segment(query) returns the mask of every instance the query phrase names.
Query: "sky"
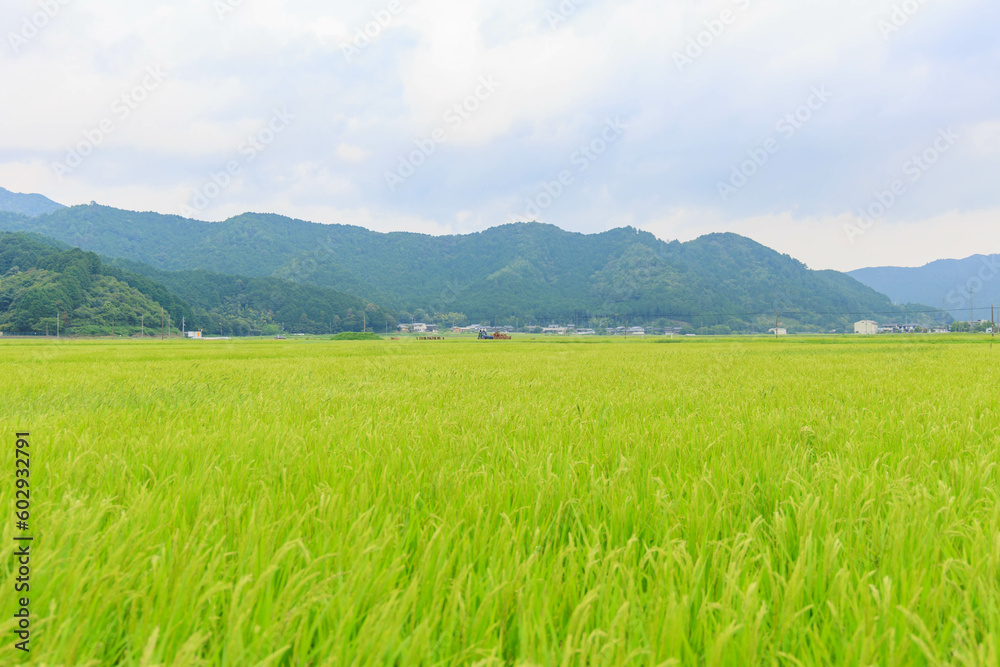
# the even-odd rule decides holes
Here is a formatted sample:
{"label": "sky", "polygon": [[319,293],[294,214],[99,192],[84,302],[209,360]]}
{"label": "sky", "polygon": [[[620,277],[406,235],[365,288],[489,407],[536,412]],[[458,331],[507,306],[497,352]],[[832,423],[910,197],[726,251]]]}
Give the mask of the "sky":
{"label": "sky", "polygon": [[4,0],[0,8],[0,81],[8,102],[0,107],[0,186],[18,192],[38,192],[67,205],[90,203],[218,221],[247,211],[276,213],[306,220],[433,234],[472,233],[505,223],[535,220],[584,234],[630,225],[665,239],[686,241],[711,232],[740,233],[822,270],[886,265],[917,266],[936,259],[1000,252],[1000,85],[1000,4],[993,0],[471,0],[173,0],[169,3],[99,0]]}

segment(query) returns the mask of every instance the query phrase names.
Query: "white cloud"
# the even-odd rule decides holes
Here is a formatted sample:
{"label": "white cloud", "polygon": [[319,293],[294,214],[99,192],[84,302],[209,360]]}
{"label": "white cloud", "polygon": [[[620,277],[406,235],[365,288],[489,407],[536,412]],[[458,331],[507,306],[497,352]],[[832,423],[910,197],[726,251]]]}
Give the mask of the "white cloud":
{"label": "white cloud", "polygon": [[340,143],[337,148],[336,153],[339,158],[346,162],[355,164],[364,162],[371,154],[371,152],[360,147],[351,145],[344,143]]}
{"label": "white cloud", "polygon": [[[710,211],[676,210],[640,227],[663,239],[687,241],[706,233],[706,226],[713,231],[737,233],[802,261],[813,269],[830,269],[845,271],[872,266],[920,266],[940,258],[964,258],[991,248],[1000,248],[1000,228],[996,224],[1000,211],[1000,206],[992,209],[966,213],[952,212],[922,220],[881,221],[852,241],[844,228],[858,223],[851,215],[799,218],[790,213],[752,217],[732,222],[721,220]],[[959,235],[953,232],[957,229],[963,230]]]}
{"label": "white cloud", "polygon": [[[1000,175],[1000,92],[994,84],[1000,53],[991,30],[989,0],[929,3],[886,38],[879,29],[899,0],[836,2],[832,0],[621,0],[610,4],[588,0],[398,0],[401,10],[386,18],[390,0],[241,0],[220,19],[213,2],[190,0],[144,4],[116,0],[72,1],[18,52],[0,43],[0,84],[14,102],[0,107],[0,186],[40,192],[65,203],[90,202],[173,213],[278,108],[289,107],[297,120],[203,214],[212,220],[246,210],[269,210],[301,218],[435,233],[472,231],[523,217],[524,201],[571,164],[571,155],[610,118],[621,117],[629,126],[626,134],[539,217],[567,228],[588,233],[627,223],[681,239],[723,229],[744,233],[819,267],[853,268],[864,264],[921,263],[931,254],[1000,250],[985,221],[1000,207],[994,183]],[[963,129],[963,143],[919,183],[887,220],[848,248],[842,244],[842,222],[899,171],[901,162],[947,125]],[[774,120],[796,108],[813,85],[827,85],[834,99],[727,203],[719,199],[715,184],[747,150],[774,132]],[[147,65],[167,67],[169,75],[76,171],[59,181],[50,165],[111,113],[112,105],[141,81]],[[447,140],[395,192],[387,189],[384,175],[438,126],[447,130]],[[484,75],[501,84],[455,127],[443,114],[475,93]],[[0,8],[0,25],[17,26],[39,6],[31,0],[11,0]],[[356,57],[346,59],[341,48],[375,20],[383,23]],[[706,41],[702,54],[681,72],[674,63],[692,39]],[[725,9],[735,17],[720,35],[702,37]]]}

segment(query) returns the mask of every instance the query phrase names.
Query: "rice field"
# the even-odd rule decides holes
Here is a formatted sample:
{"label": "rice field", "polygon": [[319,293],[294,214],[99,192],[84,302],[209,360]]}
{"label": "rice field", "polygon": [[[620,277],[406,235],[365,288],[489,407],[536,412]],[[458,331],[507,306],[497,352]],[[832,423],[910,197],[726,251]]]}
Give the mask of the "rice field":
{"label": "rice field", "polygon": [[[64,666],[497,665],[996,665],[1000,659],[999,347],[968,337],[878,339],[474,342],[185,341],[113,342],[0,341],[0,431],[7,447],[0,479],[0,590],[0,664]],[[14,433],[32,432],[32,645],[28,655],[15,648]]]}

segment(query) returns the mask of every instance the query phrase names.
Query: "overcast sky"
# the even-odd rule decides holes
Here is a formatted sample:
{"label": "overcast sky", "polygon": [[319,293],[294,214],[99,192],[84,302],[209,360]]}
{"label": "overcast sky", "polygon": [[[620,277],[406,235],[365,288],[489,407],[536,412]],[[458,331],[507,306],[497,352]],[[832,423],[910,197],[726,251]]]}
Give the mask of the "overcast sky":
{"label": "overcast sky", "polygon": [[0,186],[19,192],[38,192],[67,205],[90,202],[218,221],[245,211],[272,212],[314,221],[438,234],[474,232],[503,223],[534,219],[586,234],[629,225],[681,241],[714,231],[738,232],[820,268],[847,270],[872,265],[918,265],[938,258],[1000,252],[1000,4],[994,0],[357,0],[175,0],[165,3],[112,0],[5,0],[0,7],[0,82],[7,102],[0,107]]}

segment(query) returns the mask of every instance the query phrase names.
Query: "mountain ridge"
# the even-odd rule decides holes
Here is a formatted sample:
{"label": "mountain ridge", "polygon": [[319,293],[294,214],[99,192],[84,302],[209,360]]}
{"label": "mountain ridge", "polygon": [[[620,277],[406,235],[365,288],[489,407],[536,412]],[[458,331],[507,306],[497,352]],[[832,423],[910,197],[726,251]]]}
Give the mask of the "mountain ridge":
{"label": "mountain ridge", "polygon": [[437,236],[408,232],[382,233],[351,225],[314,223],[274,214],[245,213],[221,222],[207,222],[149,212],[137,212],[95,205],[65,208],[36,218],[0,213],[0,229],[32,231],[108,257],[140,262],[160,271],[200,271],[260,278],[277,278],[336,290],[397,311],[401,320],[435,318],[443,322],[484,321],[503,316],[512,322],[596,319],[611,321],[628,313],[631,321],[687,323],[696,329],[717,332],[767,329],[775,317],[761,315],[780,311],[790,325],[804,331],[849,330],[852,317],[886,313],[903,318],[908,309],[895,306],[890,299],[842,273],[810,270],[801,262],[734,233],[711,233],[689,242],[665,241],[629,226],[589,235],[538,222],[508,223],[470,234]]}
{"label": "mountain ridge", "polygon": [[973,319],[989,319],[992,304],[1000,304],[1000,254],[977,254],[961,259],[938,259],[919,267],[869,267],[847,272],[855,279],[887,295],[896,302],[914,300],[940,307],[954,318],[960,320],[970,320],[969,307],[973,308]]}
{"label": "mountain ridge", "polygon": [[15,193],[0,186],[0,211],[16,213],[33,217],[55,211],[66,207],[40,194],[31,194]]}

